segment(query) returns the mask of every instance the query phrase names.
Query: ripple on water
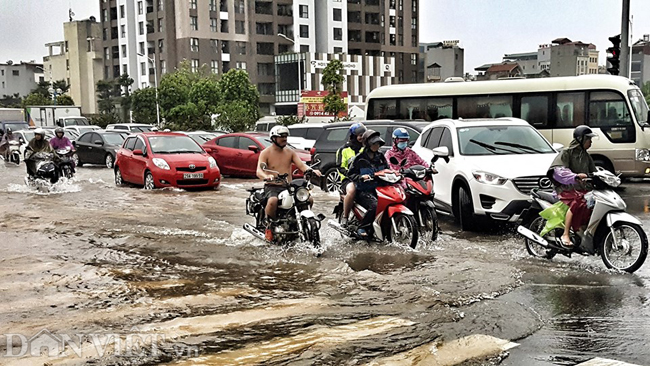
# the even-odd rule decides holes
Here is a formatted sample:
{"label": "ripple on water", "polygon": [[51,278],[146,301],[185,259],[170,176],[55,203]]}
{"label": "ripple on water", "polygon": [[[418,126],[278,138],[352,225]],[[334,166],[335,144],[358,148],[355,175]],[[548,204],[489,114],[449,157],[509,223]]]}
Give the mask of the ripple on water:
{"label": "ripple on water", "polygon": [[69,193],[74,193],[82,191],[81,187],[74,178],[71,179],[61,178],[58,182],[53,185],[49,186],[48,191],[39,191],[36,187],[28,186],[24,184],[20,184],[10,183],[7,187],[6,192],[15,193],[23,193],[39,195],[51,195]]}

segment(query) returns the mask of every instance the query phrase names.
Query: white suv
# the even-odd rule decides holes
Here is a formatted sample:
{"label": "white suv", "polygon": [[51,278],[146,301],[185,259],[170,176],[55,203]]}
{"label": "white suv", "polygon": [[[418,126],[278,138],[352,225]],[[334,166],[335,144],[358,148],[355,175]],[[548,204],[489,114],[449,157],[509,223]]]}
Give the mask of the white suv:
{"label": "white suv", "polygon": [[154,126],[146,124],[130,123],[122,123],[118,124],[109,124],[106,128],[106,130],[114,130],[126,132],[131,133],[146,132],[150,132]]}
{"label": "white suv", "polygon": [[551,189],[552,185],[546,174],[558,151],[535,129],[525,121],[517,118],[499,118],[495,119],[444,119],[433,122],[425,129],[415,143],[412,149],[427,161],[431,161],[434,155],[438,156],[435,166],[439,173],[434,176],[434,186],[436,209],[451,214],[460,222],[462,230],[466,230],[472,226],[475,215],[503,221],[517,221],[524,210],[529,207],[529,192],[534,188]]}

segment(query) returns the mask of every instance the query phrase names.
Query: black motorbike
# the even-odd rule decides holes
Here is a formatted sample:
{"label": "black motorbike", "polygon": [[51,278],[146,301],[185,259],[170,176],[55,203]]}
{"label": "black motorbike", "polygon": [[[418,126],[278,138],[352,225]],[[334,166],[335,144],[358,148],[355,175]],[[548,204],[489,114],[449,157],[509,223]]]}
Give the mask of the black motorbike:
{"label": "black motorbike", "polygon": [[61,175],[69,179],[73,177],[75,172],[75,168],[74,159],[75,152],[69,147],[64,148],[56,150],[55,153],[55,162],[59,169]]}
{"label": "black motorbike", "polygon": [[310,242],[316,248],[320,247],[320,233],[321,221],[326,218],[323,214],[315,215],[310,208],[310,201],[313,184],[310,183],[311,171],[306,171],[304,179],[288,180],[288,174],[279,174],[263,167],[264,170],[277,174],[275,182],[281,184],[285,188],[278,196],[278,206],[275,220],[266,220],[265,209],[267,201],[264,195],[264,190],[259,188],[252,188],[247,191],[251,194],[246,201],[246,214],[255,217],[255,227],[247,223],[242,227],[256,237],[269,243],[283,244],[298,240]]}
{"label": "black motorbike", "polygon": [[61,176],[61,171],[55,162],[55,158],[53,153],[40,152],[32,153],[28,150],[25,163],[32,167],[32,172],[25,179],[26,185],[37,188],[38,190],[43,191],[48,190],[50,185],[52,185],[58,182]]}

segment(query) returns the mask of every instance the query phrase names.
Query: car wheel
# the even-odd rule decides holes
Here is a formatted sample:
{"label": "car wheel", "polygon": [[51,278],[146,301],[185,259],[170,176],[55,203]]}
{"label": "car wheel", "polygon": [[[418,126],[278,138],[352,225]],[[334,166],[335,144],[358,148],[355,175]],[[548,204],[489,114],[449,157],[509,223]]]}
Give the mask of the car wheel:
{"label": "car wheel", "polygon": [[155,189],[155,181],[153,176],[151,172],[149,171],[148,170],[145,174],[144,185],[144,189],[150,190]]}
{"label": "car wheel", "polygon": [[462,230],[469,230],[472,225],[474,213],[473,208],[473,204],[471,195],[468,189],[462,186],[460,186],[458,194],[458,206],[459,222]]}
{"label": "car wheel", "polygon": [[115,182],[116,186],[122,186],[124,183],[121,172],[118,166],[115,169]]}
{"label": "car wheel", "polygon": [[328,170],[323,177],[324,181],[322,187],[323,190],[329,192],[334,192],[338,191],[341,183],[339,174],[338,169],[335,167]]}
{"label": "car wheel", "polygon": [[106,155],[105,159],[105,163],[106,167],[110,169],[113,168],[114,162],[113,156],[110,153]]}

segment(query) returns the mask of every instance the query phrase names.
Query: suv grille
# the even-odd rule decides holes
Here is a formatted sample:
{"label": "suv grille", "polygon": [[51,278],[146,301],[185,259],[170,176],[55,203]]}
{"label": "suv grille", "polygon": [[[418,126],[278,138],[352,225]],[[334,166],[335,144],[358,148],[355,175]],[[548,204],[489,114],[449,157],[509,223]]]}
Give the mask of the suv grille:
{"label": "suv grille", "polygon": [[552,188],[552,186],[541,187],[540,182],[541,178],[547,178],[544,176],[528,176],[524,177],[513,178],[513,182],[516,188],[522,193],[528,195],[533,188],[539,188],[544,190],[548,190]]}

